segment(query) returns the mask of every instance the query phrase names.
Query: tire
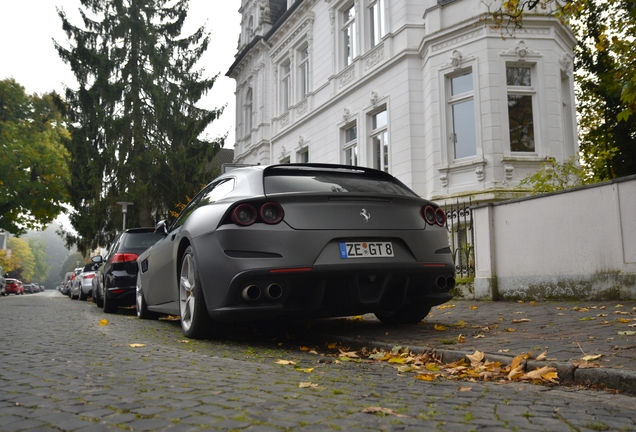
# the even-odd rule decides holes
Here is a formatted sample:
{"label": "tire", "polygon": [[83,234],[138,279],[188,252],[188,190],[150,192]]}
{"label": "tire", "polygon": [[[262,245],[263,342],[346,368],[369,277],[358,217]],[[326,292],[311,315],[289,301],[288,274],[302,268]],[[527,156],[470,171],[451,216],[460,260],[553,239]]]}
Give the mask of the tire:
{"label": "tire", "polygon": [[117,303],[113,300],[108,298],[108,296],[105,292],[104,297],[102,303],[102,307],[104,312],[107,313],[114,314],[118,312],[118,307]]}
{"label": "tire", "polygon": [[80,288],[79,294],[78,297],[79,300],[86,301],[88,297],[85,295],[84,294],[82,289]]}
{"label": "tire", "polygon": [[392,310],[381,310],[374,313],[378,320],[385,324],[417,324],[429,314],[431,307],[429,306],[408,306]]}
{"label": "tire", "polygon": [[141,286],[141,278],[139,273],[137,277],[136,292],[136,299],[135,303],[137,316],[140,319],[146,319],[155,320],[159,318],[161,314],[148,310],[147,304],[145,300]]}
{"label": "tire", "polygon": [[179,303],[181,327],[183,332],[186,337],[194,339],[206,339],[211,337],[215,326],[208,313],[202,293],[202,288],[198,272],[196,266],[196,262],[193,248],[190,245],[186,250],[182,258],[179,276]]}
{"label": "tire", "polygon": [[97,306],[97,307],[102,308],[103,308],[103,300],[100,295],[99,291],[99,287],[96,287],[93,299]]}

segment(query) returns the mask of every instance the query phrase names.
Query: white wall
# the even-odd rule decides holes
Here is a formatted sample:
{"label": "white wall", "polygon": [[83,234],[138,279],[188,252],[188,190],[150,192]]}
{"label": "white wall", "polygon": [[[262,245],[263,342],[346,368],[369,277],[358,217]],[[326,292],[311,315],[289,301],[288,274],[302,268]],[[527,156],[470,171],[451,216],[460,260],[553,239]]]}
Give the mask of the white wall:
{"label": "white wall", "polygon": [[475,207],[474,214],[476,275],[475,280],[475,298],[506,298],[537,299],[550,297],[588,299],[636,299],[636,175],[614,181],[572,190],[529,198]]}

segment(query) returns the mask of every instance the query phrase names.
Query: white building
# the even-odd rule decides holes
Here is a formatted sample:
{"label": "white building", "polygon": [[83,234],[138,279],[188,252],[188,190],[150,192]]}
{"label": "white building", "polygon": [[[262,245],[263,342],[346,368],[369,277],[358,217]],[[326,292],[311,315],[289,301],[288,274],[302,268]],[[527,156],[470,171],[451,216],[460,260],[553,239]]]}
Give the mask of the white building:
{"label": "white building", "polygon": [[360,165],[387,170],[424,197],[442,202],[470,196],[474,202],[496,201],[520,195],[514,187],[549,155],[561,163],[578,151],[572,72],[572,50],[576,40],[558,20],[542,16],[527,16],[524,30],[514,38],[502,38],[501,32],[483,24],[487,6],[480,0],[241,0],[242,28],[235,62],[227,73],[237,84],[235,163],[258,163],[311,162]]}

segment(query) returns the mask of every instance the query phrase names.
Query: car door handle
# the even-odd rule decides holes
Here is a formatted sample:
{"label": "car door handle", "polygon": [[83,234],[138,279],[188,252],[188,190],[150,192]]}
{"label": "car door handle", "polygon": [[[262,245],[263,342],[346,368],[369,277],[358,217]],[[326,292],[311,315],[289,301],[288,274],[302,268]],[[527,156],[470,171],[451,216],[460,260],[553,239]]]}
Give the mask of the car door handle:
{"label": "car door handle", "polygon": [[174,240],[176,236],[176,234],[173,234],[171,237],[171,241],[175,241]]}

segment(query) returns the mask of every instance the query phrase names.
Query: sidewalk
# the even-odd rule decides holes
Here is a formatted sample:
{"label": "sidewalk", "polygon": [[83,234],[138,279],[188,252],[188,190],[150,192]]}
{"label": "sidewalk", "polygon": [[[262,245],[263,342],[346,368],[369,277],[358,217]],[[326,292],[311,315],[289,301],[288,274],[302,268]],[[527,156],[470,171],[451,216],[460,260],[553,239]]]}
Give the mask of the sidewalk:
{"label": "sidewalk", "polygon": [[[417,352],[434,350],[442,355],[445,363],[453,362],[476,351],[485,352],[487,358],[509,364],[513,357],[520,354],[531,353],[525,370],[549,365],[557,368],[561,382],[616,390],[626,394],[636,395],[636,301],[575,302],[571,301],[515,302],[488,302],[457,300],[434,308],[424,321],[418,325],[388,326],[381,323],[372,314],[344,319],[322,320],[311,323],[312,333],[320,334],[320,337],[352,346],[391,349],[395,344]],[[540,362],[532,360],[546,351],[546,360]]]}

